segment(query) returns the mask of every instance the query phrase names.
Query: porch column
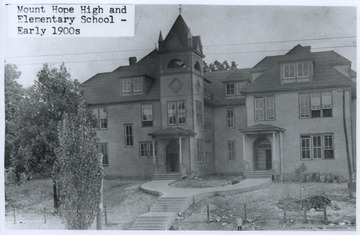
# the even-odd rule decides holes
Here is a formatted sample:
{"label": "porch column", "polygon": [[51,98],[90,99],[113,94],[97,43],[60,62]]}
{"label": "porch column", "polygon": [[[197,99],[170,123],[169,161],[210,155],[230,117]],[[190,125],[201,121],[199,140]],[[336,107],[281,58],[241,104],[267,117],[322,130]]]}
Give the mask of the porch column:
{"label": "porch column", "polygon": [[273,151],[272,152],[274,153],[272,153],[274,161],[276,158],[277,160],[276,151],[276,141],[275,134],[277,133],[273,132],[272,135],[273,139],[272,143],[273,141],[273,147],[272,145]]}
{"label": "porch column", "polygon": [[179,140],[179,162],[181,166],[182,163],[182,139],[180,135]]}
{"label": "porch column", "polygon": [[281,181],[283,181],[283,142],[282,137],[282,133],[280,130],[280,173]]}
{"label": "porch column", "polygon": [[245,134],[243,134],[243,156],[245,164],[245,170],[250,170],[248,169],[249,167],[247,162],[246,151],[246,145],[245,138]]}
{"label": "porch column", "polygon": [[152,151],[153,161],[154,167],[156,163],[155,148],[155,139],[153,139],[152,142]]}

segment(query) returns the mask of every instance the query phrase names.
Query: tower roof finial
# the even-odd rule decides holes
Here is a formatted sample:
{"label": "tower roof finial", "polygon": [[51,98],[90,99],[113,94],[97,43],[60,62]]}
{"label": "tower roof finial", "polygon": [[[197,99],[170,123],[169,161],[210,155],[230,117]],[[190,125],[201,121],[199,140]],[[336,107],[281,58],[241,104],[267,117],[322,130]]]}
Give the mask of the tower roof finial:
{"label": "tower roof finial", "polygon": [[182,7],[180,3],[179,6],[179,15],[181,15]]}

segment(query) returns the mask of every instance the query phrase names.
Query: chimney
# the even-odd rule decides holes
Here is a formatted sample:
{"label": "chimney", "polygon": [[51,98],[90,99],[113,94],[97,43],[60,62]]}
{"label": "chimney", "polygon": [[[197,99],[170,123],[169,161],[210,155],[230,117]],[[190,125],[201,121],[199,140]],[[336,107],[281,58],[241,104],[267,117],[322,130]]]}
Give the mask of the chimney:
{"label": "chimney", "polygon": [[137,58],[135,57],[129,57],[129,65],[132,66],[136,64],[137,62]]}

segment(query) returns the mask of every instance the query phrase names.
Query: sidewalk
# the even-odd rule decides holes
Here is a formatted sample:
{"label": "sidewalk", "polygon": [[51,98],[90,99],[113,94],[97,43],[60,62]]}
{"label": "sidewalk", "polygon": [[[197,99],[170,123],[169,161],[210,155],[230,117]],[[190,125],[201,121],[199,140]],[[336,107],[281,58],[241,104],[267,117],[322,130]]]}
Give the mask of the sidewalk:
{"label": "sidewalk", "polygon": [[160,196],[158,200],[151,208],[149,213],[146,213],[137,217],[132,225],[131,230],[167,230],[174,220],[178,213],[184,212],[191,204],[204,198],[219,195],[223,195],[232,194],[250,191],[266,186],[271,183],[271,178],[260,178],[256,179],[246,179],[237,184],[221,187],[194,189],[172,187],[168,185],[175,180],[155,180],[147,182],[141,186],[142,190],[148,193]]}
{"label": "sidewalk", "polygon": [[255,190],[261,187],[266,186],[272,182],[270,178],[252,178],[250,179],[246,179],[242,181],[237,184],[220,187],[195,189],[172,187],[168,185],[175,180],[156,180],[150,181],[141,185],[141,189],[150,194],[157,195],[163,197],[194,197],[195,202],[205,197],[217,195],[223,195],[232,194],[250,191]]}

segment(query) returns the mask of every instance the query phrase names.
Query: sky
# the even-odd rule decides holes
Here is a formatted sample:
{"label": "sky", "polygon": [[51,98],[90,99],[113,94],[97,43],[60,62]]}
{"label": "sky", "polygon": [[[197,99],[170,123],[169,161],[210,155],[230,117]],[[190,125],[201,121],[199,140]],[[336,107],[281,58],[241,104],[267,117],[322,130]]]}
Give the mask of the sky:
{"label": "sky", "polygon": [[[266,56],[284,54],[298,44],[305,46],[311,46],[313,52],[333,50],[344,56],[352,62],[352,67],[356,72],[356,7],[300,6],[279,6],[205,5],[192,5],[182,4],[181,14],[194,36],[200,35],[206,62],[221,61],[234,61],[238,64],[238,68],[247,68],[252,67]],[[36,75],[41,68],[43,63],[49,63],[58,67],[63,61],[70,72],[73,79],[83,82],[98,73],[110,72],[120,66],[128,65],[128,57],[136,56],[139,60],[155,48],[158,40],[160,29],[165,37],[179,14],[179,4],[170,5],[135,5],[135,37],[107,37],[79,38],[12,38],[5,36],[4,60],[8,63],[13,63],[17,65],[22,74],[18,82],[25,86],[33,85]]]}

